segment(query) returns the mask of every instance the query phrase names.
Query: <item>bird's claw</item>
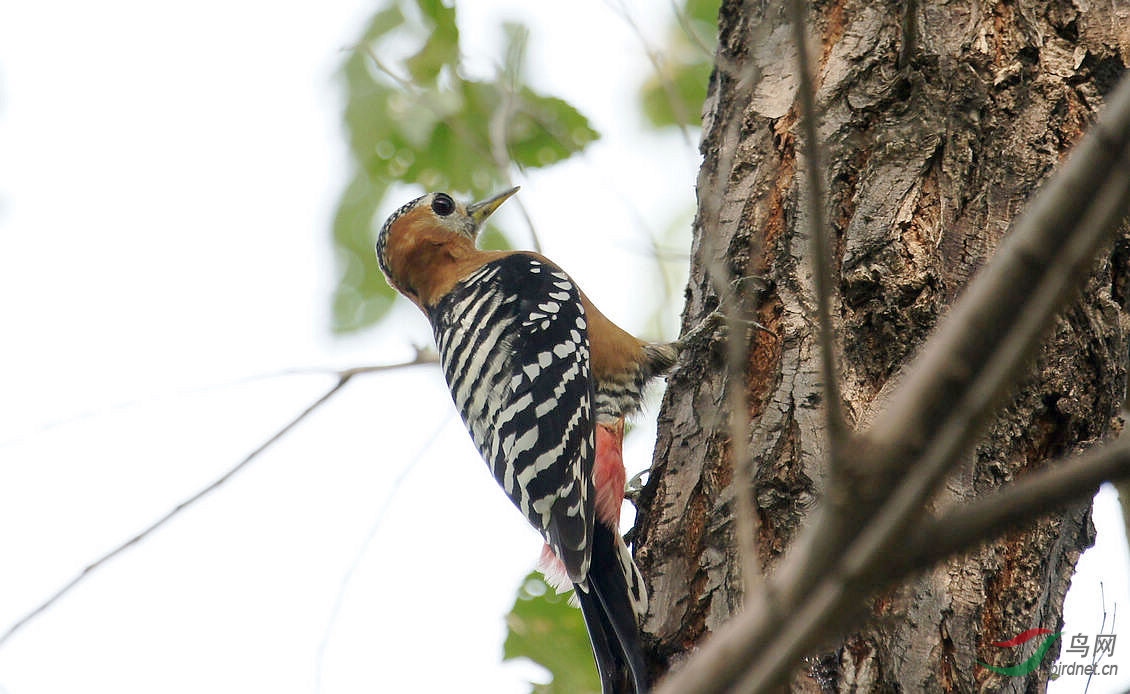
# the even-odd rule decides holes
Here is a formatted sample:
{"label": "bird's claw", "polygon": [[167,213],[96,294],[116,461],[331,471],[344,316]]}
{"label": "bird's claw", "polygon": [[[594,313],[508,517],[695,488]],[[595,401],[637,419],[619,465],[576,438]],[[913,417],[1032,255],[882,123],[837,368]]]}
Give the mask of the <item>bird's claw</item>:
{"label": "bird's claw", "polygon": [[650,469],[645,469],[630,478],[625,485],[625,497],[635,505],[639,496],[647,482],[650,473]]}

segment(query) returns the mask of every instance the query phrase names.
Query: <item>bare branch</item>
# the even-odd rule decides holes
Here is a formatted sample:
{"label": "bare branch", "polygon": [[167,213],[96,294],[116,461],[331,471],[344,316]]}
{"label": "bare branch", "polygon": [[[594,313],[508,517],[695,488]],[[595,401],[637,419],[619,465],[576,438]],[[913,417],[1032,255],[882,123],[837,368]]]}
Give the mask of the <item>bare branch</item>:
{"label": "bare branch", "polygon": [[365,538],[350,564],[343,575],[330,612],[317,652],[314,679],[314,690],[315,694],[321,691],[322,675],[326,650],[344,602],[344,596],[355,574],[374,539],[384,522],[385,516],[399,490],[410,474],[423,459],[425,455],[439,439],[441,433],[451,420],[455,411],[451,411],[427,439],[425,443],[402,469],[390,485],[385,496],[376,513]]}
{"label": "bare branch", "polygon": [[359,48],[366,53],[376,68],[392,80],[405,91],[418,92],[416,85],[410,80],[397,74],[381,61],[372,47],[366,44],[351,47],[354,51]]}
{"label": "bare branch", "polygon": [[[1053,317],[1084,282],[1097,249],[1108,240],[1125,217],[1130,201],[1130,79],[1122,80],[1096,124],[1017,221],[990,263],[978,274],[911,367],[905,381],[868,437],[881,451],[901,448],[907,440],[937,429],[939,422],[947,418],[973,384],[998,393],[1024,364],[1024,358],[1034,350]],[[890,468],[901,467],[901,461],[885,460]]]}
{"label": "bare branch", "polygon": [[[881,416],[849,461],[858,480],[858,511],[851,524],[824,505],[763,589],[747,601],[746,611],[719,630],[681,670],[670,675],[658,692],[766,691],[781,684],[802,655],[849,622],[868,593],[889,579],[890,567],[881,558],[915,526],[925,500],[952,463],[970,445],[986,415],[1038,345],[1056,313],[1085,280],[1095,253],[1125,219],[1130,202],[1130,78],[1124,78],[1094,127],[1037,196],[1001,246],[995,258],[980,273],[917,358]],[[774,618],[778,609],[791,615],[784,627]]]}
{"label": "bare branch", "polygon": [[[145,396],[101,406],[46,422],[5,439],[0,439],[0,449],[16,445],[28,439],[42,435],[56,429],[89,419],[101,417],[115,412],[126,411],[164,401],[199,395],[236,387],[259,381],[293,375],[304,375],[311,374],[341,376],[342,370],[328,367],[294,367],[254,374],[219,382],[165,390]],[[417,355],[412,364],[435,362],[439,359],[432,348],[417,348]],[[355,367],[350,370],[356,373],[369,373],[394,368],[401,368],[400,364]],[[674,258],[674,251],[663,251],[671,254]]]}
{"label": "bare branch", "polygon": [[30,622],[50,608],[59,600],[108,562],[145,539],[185,511],[229,481],[311,414],[331,399],[356,375],[384,371],[435,362],[434,354],[422,352],[412,361],[396,364],[355,367],[337,372],[338,380],[330,389],[236,464],[210,483],[180,502],[158,519],[130,538],[119,544],[88,565],[75,577],[0,634],[0,648],[11,637]]}
{"label": "bare branch", "polygon": [[289,369],[277,372],[271,375],[316,374],[332,375],[338,378],[349,377],[392,371],[414,366],[438,363],[438,355],[432,347],[416,347],[416,355],[410,360],[388,364],[363,365],[341,369],[314,367],[304,367]]}
{"label": "bare branch", "polygon": [[765,667],[753,666],[735,689],[739,691],[771,691],[791,669],[799,656],[821,638],[857,622],[863,614],[866,596],[952,555],[968,549],[1004,531],[1052,511],[1064,503],[1090,498],[1104,481],[1130,478],[1130,441],[1123,439],[1072,461],[1063,462],[1055,469],[1036,473],[990,497],[956,509],[942,518],[925,521],[898,544],[906,550],[883,553],[882,559],[869,556],[867,565],[852,564],[850,553],[841,566],[820,584],[769,645]]}
{"label": "bare branch", "polygon": [[823,381],[825,418],[830,455],[829,463],[833,479],[840,471],[839,461],[847,432],[836,366],[837,354],[831,318],[831,302],[833,290],[832,268],[827,239],[828,229],[824,205],[823,166],[817,132],[817,116],[814,87],[810,62],[805,19],[805,3],[800,0],[789,0],[789,10],[794,42],[796,46],[799,78],[798,94],[802,110],[801,126],[804,134],[805,172],[807,189],[807,232],[810,238],[820,344],[821,376]]}
{"label": "bare branch", "polygon": [[895,578],[929,566],[953,554],[967,550],[1006,531],[1062,508],[1064,504],[1092,497],[1103,482],[1130,480],[1130,439],[1125,437],[1077,458],[1050,463],[1051,467],[1031,474],[991,495],[955,509],[938,518],[925,520],[899,545],[904,549],[890,559]]}
{"label": "bare branch", "polygon": [[[722,214],[737,148],[741,121],[733,118],[727,125],[711,180],[707,184],[700,180],[700,226],[705,269],[720,298],[720,309],[727,318],[726,384],[727,408],[729,412],[730,453],[735,493],[734,511],[735,523],[735,542],[741,568],[744,591],[749,594],[761,586],[761,571],[756,547],[759,520],[752,498],[754,478],[749,451],[749,421],[746,377],[750,342],[750,324],[756,317],[749,294],[739,287],[732,290],[734,283],[729,270],[722,261],[722,255],[714,245],[715,234],[709,230],[719,230],[722,225]],[[752,63],[748,69],[728,76],[736,81],[735,89],[739,94],[752,93],[760,75]],[[718,49],[718,60],[722,61],[722,50]]]}
{"label": "bare branch", "polygon": [[[718,633],[732,639],[737,633],[748,639],[763,639],[764,654],[735,686],[727,680],[714,681],[710,670],[702,670],[695,680],[679,680],[678,685],[665,682],[661,692],[685,691],[673,688],[690,684],[695,692],[736,691],[749,692],[770,691],[795,665],[800,655],[831,633],[857,624],[865,615],[865,597],[918,571],[1016,526],[1053,511],[1065,503],[1090,498],[1103,481],[1130,480],[1130,439],[1122,439],[1078,458],[1058,463],[1054,469],[1037,472],[988,498],[954,510],[940,518],[923,522],[898,543],[902,549],[884,554],[881,561],[873,556],[866,567],[847,558],[797,605],[790,605],[789,618],[783,622],[766,592],[757,593],[747,606],[747,612]],[[728,650],[724,655],[738,663],[748,662],[744,651]]]}

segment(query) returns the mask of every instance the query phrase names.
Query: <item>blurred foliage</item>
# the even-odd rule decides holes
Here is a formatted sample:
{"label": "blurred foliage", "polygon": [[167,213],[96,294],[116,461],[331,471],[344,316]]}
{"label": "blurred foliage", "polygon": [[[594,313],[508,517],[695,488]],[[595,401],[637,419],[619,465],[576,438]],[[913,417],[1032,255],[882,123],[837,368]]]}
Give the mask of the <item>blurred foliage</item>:
{"label": "blurred foliage", "polygon": [[540,573],[532,572],[524,580],[520,587],[513,607],[507,618],[508,634],[504,644],[504,660],[527,658],[544,667],[552,674],[552,682],[545,684],[533,684],[533,694],[599,694],[600,683],[581,611],[568,604],[568,595],[557,595],[552,587],[545,583]]}
{"label": "blurred foliage", "polygon": [[[395,296],[376,265],[373,246],[381,219],[373,218],[397,184],[450,192],[477,200],[509,184],[510,168],[546,167],[578,153],[598,137],[586,118],[565,101],[535,92],[525,81],[522,70],[528,32],[522,24],[505,24],[502,67],[492,80],[473,80],[462,73],[456,11],[439,0],[389,0],[373,17],[341,68],[347,95],[345,121],[356,172],[339,200],[333,234],[341,272],[333,310],[335,333],[352,332],[374,324],[386,314]],[[582,694],[601,690],[582,615],[533,572],[524,580],[507,620],[508,634],[504,646],[504,660],[527,658],[548,669],[552,682],[532,685],[535,694]],[[639,90],[641,107],[649,123],[656,128],[698,126],[712,65],[720,0],[682,0],[651,75]],[[479,238],[482,248],[507,248],[508,241],[496,228],[488,227]]]}
{"label": "blurred foliage", "polygon": [[668,30],[666,43],[660,51],[662,58],[651,77],[640,87],[640,100],[644,113],[650,123],[657,128],[672,126],[700,126],[701,112],[713,66],[713,59],[717,38],[717,22],[721,0],[686,0],[678,10],[676,21]]}
{"label": "blurred foliage", "polygon": [[[579,610],[569,605],[566,596],[558,596],[535,571],[527,577],[520,588],[513,608],[507,617],[508,633],[504,646],[504,660],[525,657],[546,668],[553,675],[550,684],[533,684],[533,694],[566,694],[600,691],[600,683],[583,618]],[[721,0],[685,0],[676,10],[678,16],[667,32],[667,44],[659,50],[662,60],[656,61],[656,70],[639,90],[641,107],[650,124],[656,128],[700,126],[702,105],[706,97],[717,34],[717,19]],[[688,225],[689,219],[673,220],[665,236],[669,238]],[[657,251],[660,268],[665,265]],[[670,279],[661,271],[665,284]],[[666,287],[668,294],[672,296],[671,287]]]}
{"label": "blurred foliage", "polygon": [[[374,324],[387,312],[395,295],[378,269],[374,255],[376,213],[394,184],[416,185],[428,190],[443,190],[477,200],[507,184],[511,164],[520,168],[549,166],[578,152],[598,137],[586,118],[563,100],[537,93],[523,82],[522,69],[527,31],[522,25],[507,25],[503,71],[488,82],[462,75],[456,11],[439,0],[393,0],[374,15],[340,70],[348,93],[344,117],[356,170],[339,202],[332,232],[340,273],[333,306],[333,330],[344,334]],[[489,238],[494,247],[506,245],[496,231]]]}

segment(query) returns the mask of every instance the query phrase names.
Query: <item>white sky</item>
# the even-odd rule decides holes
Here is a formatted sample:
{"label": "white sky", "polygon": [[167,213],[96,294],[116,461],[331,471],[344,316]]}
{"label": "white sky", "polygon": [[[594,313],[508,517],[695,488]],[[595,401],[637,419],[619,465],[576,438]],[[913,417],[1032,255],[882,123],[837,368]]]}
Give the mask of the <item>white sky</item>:
{"label": "white sky", "polygon": [[[330,337],[328,307],[334,279],[329,234],[334,202],[349,175],[334,71],[373,8],[361,0],[309,3],[204,0],[188,5],[123,0],[10,3],[0,10],[0,617],[1,630],[92,561],[236,462],[332,385],[331,376],[307,375],[245,380],[290,368],[396,362],[431,339],[423,317],[403,306],[380,332],[342,340]],[[0,649],[0,694],[189,692],[524,691],[535,668],[499,664],[506,612],[541,543],[496,489],[454,413],[438,372],[427,367],[355,380],[339,396],[219,492],[107,566]],[[589,115],[605,138],[580,160],[517,180],[547,253],[563,264],[610,317],[641,332],[660,299],[635,289],[655,284],[644,238],[693,206],[697,154],[677,136],[644,140],[634,105],[634,86],[649,70],[635,35],[604,2],[540,3],[535,18],[519,0],[459,3],[467,68],[487,76],[500,51],[500,21],[520,18],[532,23],[530,74],[537,87],[567,99]],[[1083,632],[1098,615],[1086,599],[1103,579],[1109,604],[1127,605],[1126,554],[1112,503],[1099,538],[1108,546],[1083,558],[1095,567],[1071,597]],[[627,452],[630,468],[645,466],[654,434],[645,417]],[[633,17],[658,44],[668,18],[640,0]],[[499,221],[522,240],[520,218],[504,207]],[[1130,683],[1130,645],[1115,652]],[[587,251],[599,242],[608,250],[601,264]],[[667,336],[673,335],[676,306],[668,311]]]}

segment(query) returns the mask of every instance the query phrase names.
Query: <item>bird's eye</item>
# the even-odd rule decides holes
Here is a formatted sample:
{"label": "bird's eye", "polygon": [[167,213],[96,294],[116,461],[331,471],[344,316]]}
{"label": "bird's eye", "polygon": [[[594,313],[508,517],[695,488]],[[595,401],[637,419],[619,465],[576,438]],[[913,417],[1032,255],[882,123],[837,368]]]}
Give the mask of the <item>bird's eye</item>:
{"label": "bird's eye", "polygon": [[433,211],[440,216],[446,216],[451,214],[455,209],[455,202],[450,196],[445,193],[437,193],[434,197],[431,206]]}

